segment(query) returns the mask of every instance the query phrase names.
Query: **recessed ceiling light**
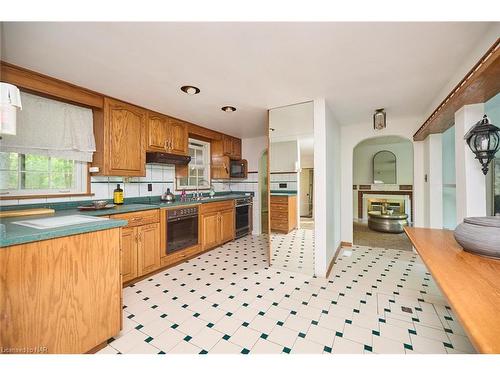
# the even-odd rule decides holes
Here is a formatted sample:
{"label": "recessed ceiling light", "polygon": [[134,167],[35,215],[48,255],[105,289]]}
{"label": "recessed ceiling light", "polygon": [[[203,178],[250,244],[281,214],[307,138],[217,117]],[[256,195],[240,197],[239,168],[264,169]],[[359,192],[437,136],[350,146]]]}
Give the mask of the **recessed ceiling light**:
{"label": "recessed ceiling light", "polygon": [[194,86],[186,85],[184,86],[182,86],[181,89],[183,92],[189,95],[194,95],[200,93],[200,89]]}
{"label": "recessed ceiling light", "polygon": [[236,108],[232,106],[225,106],[221,108],[222,111],[227,112],[232,112],[236,111]]}

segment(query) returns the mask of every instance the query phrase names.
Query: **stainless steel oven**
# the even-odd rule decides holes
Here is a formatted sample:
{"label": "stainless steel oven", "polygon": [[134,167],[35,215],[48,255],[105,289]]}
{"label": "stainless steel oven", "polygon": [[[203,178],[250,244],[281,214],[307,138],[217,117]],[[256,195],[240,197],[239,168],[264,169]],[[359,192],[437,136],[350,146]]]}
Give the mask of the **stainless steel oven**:
{"label": "stainless steel oven", "polygon": [[167,211],[167,242],[166,253],[169,255],[175,252],[188,248],[197,244],[198,242],[198,207],[185,207],[187,208],[172,209]]}
{"label": "stainless steel oven", "polygon": [[236,199],[235,205],[236,215],[236,238],[242,237],[251,233],[252,229],[252,210],[253,206],[252,201],[252,197],[247,197]]}

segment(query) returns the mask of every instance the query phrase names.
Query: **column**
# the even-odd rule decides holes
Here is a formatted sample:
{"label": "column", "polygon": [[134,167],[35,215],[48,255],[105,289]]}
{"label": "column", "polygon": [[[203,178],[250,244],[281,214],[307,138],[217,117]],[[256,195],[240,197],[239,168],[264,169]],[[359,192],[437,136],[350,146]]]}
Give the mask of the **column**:
{"label": "column", "polygon": [[456,161],[455,165],[456,171],[456,201],[457,223],[461,223],[465,217],[483,216],[487,216],[486,205],[486,179],[482,172],[480,163],[475,158],[475,156],[464,139],[465,135],[471,127],[483,117],[484,113],[484,103],[466,105],[455,113],[455,143]]}

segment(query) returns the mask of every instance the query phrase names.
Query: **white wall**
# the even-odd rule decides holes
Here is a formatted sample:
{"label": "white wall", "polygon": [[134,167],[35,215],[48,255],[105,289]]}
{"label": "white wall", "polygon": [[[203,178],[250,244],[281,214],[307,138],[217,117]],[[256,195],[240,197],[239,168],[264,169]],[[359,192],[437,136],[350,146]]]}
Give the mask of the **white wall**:
{"label": "white wall", "polygon": [[340,233],[341,229],[341,209],[340,200],[341,195],[340,182],[341,175],[340,138],[340,126],[336,121],[332,112],[323,98],[314,100],[314,140],[315,144],[314,153],[314,209],[315,231],[315,276],[325,276],[329,265],[332,260],[341,241]]}
{"label": "white wall", "polygon": [[[341,215],[342,219],[341,232],[341,239],[345,242],[352,242],[353,234],[353,229],[352,225],[353,217],[353,203],[352,196],[353,174],[353,149],[362,141],[374,137],[394,135],[402,137],[411,141],[414,133],[421,124],[421,118],[417,117],[398,119],[391,120],[389,112],[387,129],[379,131],[374,131],[371,118],[361,124],[341,127],[340,135],[342,142],[340,143],[341,153],[341,196],[343,197],[341,203]],[[423,217],[424,207],[422,203],[423,199],[423,148],[420,142],[413,142],[413,171],[414,218],[415,226],[423,226]]]}
{"label": "white wall", "polygon": [[295,172],[298,165],[299,159],[299,153],[298,151],[299,147],[297,141],[287,141],[285,142],[272,142],[270,146],[270,172]]}
{"label": "white wall", "polygon": [[[248,138],[242,138],[242,153],[243,157],[248,161],[248,171],[255,172],[253,171],[258,171],[260,158],[263,152],[267,149],[268,145],[268,136],[260,136],[262,137]],[[263,171],[266,173],[268,171]]]}
{"label": "white wall", "polygon": [[425,218],[424,223],[425,227],[441,229],[443,226],[443,192],[442,153],[442,134],[430,134],[424,141],[424,170],[427,177],[427,182],[424,178],[425,190],[425,194],[424,198],[425,204]]}
{"label": "white wall", "polygon": [[393,152],[396,157],[396,175],[397,179],[396,184],[413,184],[413,148],[411,143],[407,140],[399,143],[381,144],[361,144],[355,147],[353,158],[353,184],[373,184],[373,157],[378,151],[387,150]]}

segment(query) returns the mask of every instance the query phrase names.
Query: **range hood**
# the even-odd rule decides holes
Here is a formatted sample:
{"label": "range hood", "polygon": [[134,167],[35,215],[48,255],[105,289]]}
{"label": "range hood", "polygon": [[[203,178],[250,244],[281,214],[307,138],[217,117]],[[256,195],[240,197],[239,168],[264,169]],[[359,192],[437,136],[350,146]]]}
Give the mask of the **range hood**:
{"label": "range hood", "polygon": [[184,156],[166,153],[156,152],[146,152],[146,163],[160,164],[183,165],[187,165],[191,160],[191,156]]}

